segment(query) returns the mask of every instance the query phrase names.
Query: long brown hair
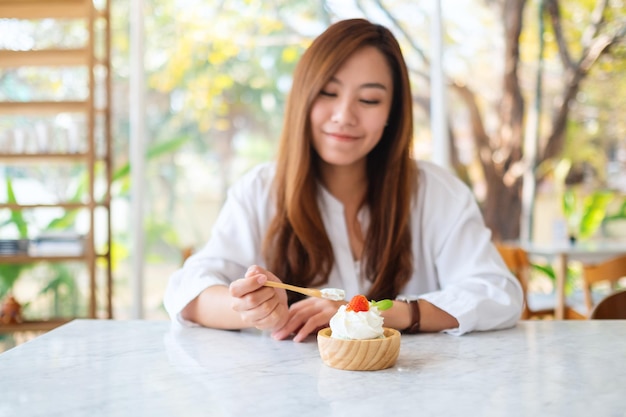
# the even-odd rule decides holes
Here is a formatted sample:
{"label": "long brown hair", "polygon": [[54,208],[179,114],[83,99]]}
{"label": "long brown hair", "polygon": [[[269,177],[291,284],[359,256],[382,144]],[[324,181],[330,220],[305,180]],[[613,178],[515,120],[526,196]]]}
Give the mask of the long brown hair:
{"label": "long brown hair", "polygon": [[326,283],[334,262],[332,247],[324,226],[317,202],[318,188],[317,154],[313,148],[310,115],[312,105],[322,89],[345,61],[351,52],[365,46],[374,46],[385,56],[392,73],[393,83],[393,96],[388,123],[378,144],[367,156],[367,172],[368,188],[364,203],[370,208],[370,224],[366,236],[363,256],[365,276],[373,283],[367,296],[371,299],[394,298],[410,278],[412,271],[410,220],[410,208],[417,179],[415,164],[411,159],[413,128],[412,102],[408,73],[398,42],[387,28],[362,19],[348,19],[333,24],[315,40],[303,55],[295,70],[292,87],[287,103],[277,159],[274,184],[277,212],[268,229],[263,248],[269,269],[282,279],[297,285],[318,286]]}

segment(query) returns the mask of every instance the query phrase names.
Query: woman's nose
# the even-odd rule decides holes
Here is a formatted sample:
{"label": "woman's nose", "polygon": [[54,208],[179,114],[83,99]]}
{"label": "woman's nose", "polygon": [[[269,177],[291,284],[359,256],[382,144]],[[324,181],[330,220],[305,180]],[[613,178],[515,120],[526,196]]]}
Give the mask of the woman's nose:
{"label": "woman's nose", "polygon": [[352,103],[348,100],[338,100],[333,110],[331,121],[343,125],[352,125],[356,124],[357,120],[357,116],[354,108]]}

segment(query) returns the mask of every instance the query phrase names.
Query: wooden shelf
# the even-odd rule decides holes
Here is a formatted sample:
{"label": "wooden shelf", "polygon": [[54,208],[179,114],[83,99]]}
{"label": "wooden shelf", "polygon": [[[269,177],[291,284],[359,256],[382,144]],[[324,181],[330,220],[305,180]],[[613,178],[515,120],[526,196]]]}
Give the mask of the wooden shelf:
{"label": "wooden shelf", "polygon": [[0,18],[31,19],[43,19],[47,18],[72,19],[85,18],[89,16],[90,8],[93,7],[91,0],[57,0],[53,1],[45,0],[0,0]]}
{"label": "wooden shelf", "polygon": [[20,51],[4,50],[0,50],[0,68],[13,68],[25,66],[47,66],[54,67],[77,66],[83,66],[88,64],[89,60],[89,52],[85,47],[78,49],[58,49],[36,50]]}
{"label": "wooden shelf", "polygon": [[75,161],[78,162],[85,161],[88,157],[88,153],[49,153],[31,154],[21,153],[19,154],[0,154],[0,162],[17,163],[30,163],[53,162],[57,162],[62,163]]}
{"label": "wooden shelf", "polygon": [[87,258],[83,255],[75,256],[31,256],[25,254],[21,255],[0,255],[0,264],[12,263],[15,264],[21,264],[39,262],[45,261],[50,262],[85,262]]}
{"label": "wooden shelf", "polygon": [[84,101],[41,101],[19,102],[2,101],[0,104],[0,114],[13,115],[38,114],[76,113],[86,112],[89,107],[88,102]]}
{"label": "wooden shelf", "polygon": [[39,320],[25,321],[21,323],[13,324],[0,324],[0,333],[10,333],[20,331],[48,331],[70,322],[73,319],[52,319],[48,320]]}
{"label": "wooden shelf", "polygon": [[[54,42],[44,49],[18,50],[20,45],[4,43],[4,49],[0,49],[0,68],[16,68],[31,67],[52,82],[53,80],[44,67],[68,67],[84,69],[88,75],[85,80],[78,80],[87,96],[73,96],[68,92],[61,92],[60,101],[49,100],[25,101],[0,101],[0,115],[20,117],[37,117],[67,113],[77,113],[85,118],[85,129],[79,129],[81,148],[79,153],[6,154],[7,150],[0,150],[0,163],[9,165],[40,164],[56,164],[84,169],[88,172],[84,200],[80,202],[63,201],[52,204],[28,204],[0,203],[0,210],[24,210],[58,208],[69,210],[83,209],[87,212],[88,232],[85,237],[83,250],[80,256],[30,256],[26,253],[10,255],[0,255],[0,264],[22,264],[42,262],[81,262],[85,265],[89,280],[88,317],[95,318],[105,309],[107,317],[112,318],[112,273],[110,248],[106,253],[95,253],[94,231],[101,219],[96,214],[96,209],[104,209],[106,213],[106,247],[111,245],[111,217],[110,208],[112,157],[111,119],[110,22],[110,0],[0,0],[0,18],[31,20],[51,19],[64,20],[80,20],[74,23],[83,25],[88,34],[83,43],[65,49],[63,42]],[[106,305],[100,305],[96,296],[99,283],[97,277],[99,268],[106,269]],[[51,321],[17,325],[22,329],[26,327],[47,330],[63,323]],[[98,197],[100,186],[99,162],[103,162],[106,185],[104,198]],[[99,66],[105,67],[104,76],[99,78],[96,73]],[[96,107],[96,96],[102,94],[102,108]],[[69,29],[63,22],[57,22],[61,32]],[[100,141],[104,142],[104,151],[100,152]]]}
{"label": "wooden shelf", "polygon": [[[35,209],[44,208],[61,208],[67,210],[76,210],[86,208],[91,208],[92,204],[88,203],[78,202],[58,202],[60,203],[40,204],[27,204],[5,203],[0,203],[0,209],[21,210]],[[110,201],[100,201],[93,203],[93,207],[109,208],[110,204]]]}
{"label": "wooden shelf", "polygon": [[5,203],[0,203],[0,209],[19,210],[29,210],[41,208],[60,208],[66,210],[79,210],[83,208],[89,209],[99,207],[104,208],[108,208],[111,204],[110,199],[105,201],[97,201],[93,203],[79,203],[71,202],[61,203],[39,204],[27,204]]}
{"label": "wooden shelf", "polygon": [[26,204],[4,203],[0,203],[0,209],[21,210],[33,209],[46,208],[60,208],[68,210],[74,210],[84,208],[88,208],[91,206],[87,203],[81,203],[69,202],[67,203],[39,204]]}

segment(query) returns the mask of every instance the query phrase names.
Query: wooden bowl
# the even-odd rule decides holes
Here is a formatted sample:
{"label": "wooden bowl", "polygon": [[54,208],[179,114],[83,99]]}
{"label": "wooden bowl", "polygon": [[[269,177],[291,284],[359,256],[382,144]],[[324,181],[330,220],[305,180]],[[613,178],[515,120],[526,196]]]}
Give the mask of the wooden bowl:
{"label": "wooden bowl", "polygon": [[399,331],[389,328],[384,328],[384,338],[363,340],[348,340],[331,338],[331,328],[324,328],[318,332],[317,339],[320,355],[324,363],[333,368],[345,370],[366,371],[381,370],[391,367],[395,364],[399,354],[400,346],[400,335]]}

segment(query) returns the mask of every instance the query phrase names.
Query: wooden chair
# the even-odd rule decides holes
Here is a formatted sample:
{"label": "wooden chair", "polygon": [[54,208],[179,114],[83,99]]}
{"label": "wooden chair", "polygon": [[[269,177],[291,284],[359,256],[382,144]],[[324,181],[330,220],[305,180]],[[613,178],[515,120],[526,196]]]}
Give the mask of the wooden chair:
{"label": "wooden chair", "polygon": [[583,293],[588,314],[591,314],[594,306],[594,302],[592,296],[592,290],[594,285],[601,282],[608,282],[611,287],[611,291],[617,290],[617,284],[620,279],[626,276],[626,254],[597,264],[583,264]]}
{"label": "wooden chair", "polygon": [[626,290],[623,290],[614,292],[602,299],[593,309],[589,318],[592,319],[608,320],[615,319],[626,319]]}
{"label": "wooden chair", "polygon": [[[522,320],[534,319],[554,318],[555,312],[554,308],[536,309],[530,309],[528,302],[528,284],[532,265],[529,259],[527,252],[523,249],[519,247],[502,243],[494,243],[506,265],[517,278],[522,286],[524,299],[524,308],[521,317]],[[565,307],[565,318],[580,320],[586,317],[570,307]]]}
{"label": "wooden chair", "polygon": [[501,243],[496,243],[495,245],[503,260],[509,269],[517,278],[521,285],[523,290],[524,306],[521,319],[541,318],[547,316],[554,316],[554,309],[530,310],[527,297],[529,277],[531,266],[527,253],[521,248],[516,246],[508,245]]}

